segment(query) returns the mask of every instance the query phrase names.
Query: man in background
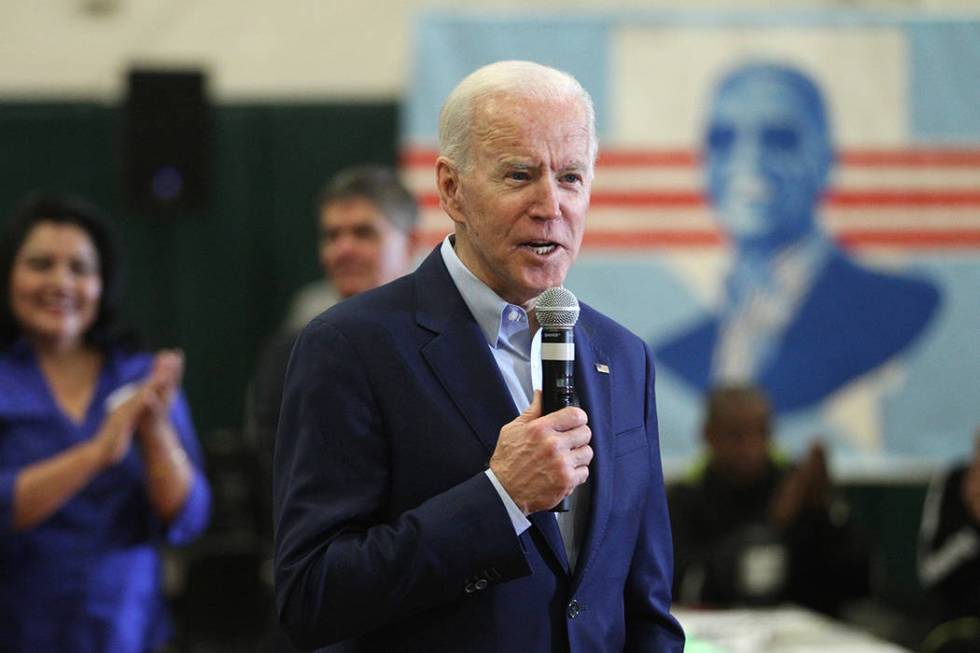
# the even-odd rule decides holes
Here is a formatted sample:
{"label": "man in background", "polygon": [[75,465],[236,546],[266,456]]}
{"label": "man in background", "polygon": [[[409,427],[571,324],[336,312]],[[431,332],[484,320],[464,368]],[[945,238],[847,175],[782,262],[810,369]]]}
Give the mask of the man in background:
{"label": "man in background", "polygon": [[[411,272],[419,212],[416,200],[400,181],[394,169],[380,165],[365,165],[342,170],[326,183],[316,199],[319,261],[326,276],[321,282],[304,287],[298,294],[283,325],[261,352],[246,401],[245,434],[248,442],[254,447],[262,483],[257,493],[262,541],[271,548],[272,459],[287,364],[298,334],[309,320],[336,303]],[[284,652],[293,650],[274,620],[264,645],[270,652]],[[343,651],[342,646],[331,647],[331,651]]]}
{"label": "man in background", "polygon": [[714,388],[707,397],[703,433],[707,450],[705,456],[669,494],[675,553],[674,599],[684,604],[723,607],[738,605],[772,605],[786,600],[835,616],[847,600],[867,595],[869,587],[869,560],[867,548],[851,522],[847,507],[832,489],[822,445],[815,443],[801,462],[793,467],[775,451],[771,438],[771,407],[763,391],[752,385],[728,385]]}
{"label": "man in background", "polygon": [[276,333],[260,354],[246,406],[245,430],[247,439],[268,455],[264,457],[270,479],[271,453],[278,423],[283,384],[287,363],[297,336],[308,321],[337,302],[411,272],[419,212],[416,200],[400,181],[394,169],[380,165],[365,165],[339,171],[322,189],[316,201],[319,260],[325,274],[324,282],[304,288],[294,302],[280,332]]}
{"label": "man in background", "polygon": [[970,459],[956,464],[936,475],[930,483],[922,514],[918,547],[918,571],[920,582],[932,597],[937,626],[926,640],[922,650],[947,652],[980,650],[980,540],[980,428],[974,436],[974,450]]}

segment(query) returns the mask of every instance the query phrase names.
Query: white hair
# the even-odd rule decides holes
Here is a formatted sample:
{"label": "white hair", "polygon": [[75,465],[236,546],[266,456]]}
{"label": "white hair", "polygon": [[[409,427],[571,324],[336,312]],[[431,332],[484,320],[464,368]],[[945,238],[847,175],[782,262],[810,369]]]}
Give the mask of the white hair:
{"label": "white hair", "polygon": [[438,129],[439,149],[440,154],[462,170],[467,170],[471,163],[470,152],[471,148],[475,113],[481,103],[494,96],[506,95],[545,100],[576,99],[585,111],[589,133],[589,165],[594,164],[598,148],[594,106],[591,96],[572,75],[534,62],[513,60],[496,62],[484,66],[471,73],[460,82],[447,97],[440,113]]}

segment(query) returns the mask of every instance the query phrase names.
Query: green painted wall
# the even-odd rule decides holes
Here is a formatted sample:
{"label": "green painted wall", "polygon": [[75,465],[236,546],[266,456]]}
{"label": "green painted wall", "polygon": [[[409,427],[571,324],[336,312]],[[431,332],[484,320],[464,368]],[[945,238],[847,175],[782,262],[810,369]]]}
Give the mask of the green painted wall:
{"label": "green painted wall", "polygon": [[200,435],[241,426],[243,395],[259,345],[279,322],[294,288],[319,276],[315,247],[313,199],[321,184],[340,167],[363,162],[396,162],[397,107],[394,103],[362,104],[227,105],[213,107],[210,209],[166,215],[141,215],[125,210],[121,198],[121,109],[94,103],[0,103],[0,216],[5,220],[22,195],[39,188],[79,193],[106,208],[118,223],[126,250],[126,314],[150,346],[180,346],[186,351],[188,363],[185,384]]}

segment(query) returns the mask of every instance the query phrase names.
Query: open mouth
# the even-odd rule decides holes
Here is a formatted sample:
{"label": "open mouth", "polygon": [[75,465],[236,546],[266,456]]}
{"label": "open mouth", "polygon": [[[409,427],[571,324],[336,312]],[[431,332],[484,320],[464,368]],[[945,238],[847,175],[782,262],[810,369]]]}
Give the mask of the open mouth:
{"label": "open mouth", "polygon": [[522,244],[522,247],[526,248],[540,256],[546,256],[552,253],[559,247],[558,244],[551,241],[529,241]]}

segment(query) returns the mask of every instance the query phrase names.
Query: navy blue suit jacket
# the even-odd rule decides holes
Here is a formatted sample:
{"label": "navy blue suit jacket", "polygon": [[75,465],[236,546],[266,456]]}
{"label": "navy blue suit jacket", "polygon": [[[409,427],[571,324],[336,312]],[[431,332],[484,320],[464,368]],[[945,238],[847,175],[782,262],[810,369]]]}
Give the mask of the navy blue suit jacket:
{"label": "navy blue suit jacket", "polygon": [[[884,363],[914,342],[930,321],[939,303],[939,293],[933,284],[923,280],[875,271],[855,264],[838,250],[834,250],[786,330],[783,340],[778,343],[774,360],[754,381],[766,390],[776,412],[790,412],[810,407],[854,379]],[[721,326],[719,316],[711,314],[655,348],[657,360],[699,392],[706,392],[713,383],[712,364]]]}
{"label": "navy blue suit jacket", "polygon": [[[501,427],[518,413],[480,330],[452,281],[437,248],[412,275],[340,303],[310,323],[297,342],[289,365],[275,453],[275,581],[281,623],[297,645],[313,647],[348,638],[354,651],[683,651],[683,633],[669,612],[672,569],[671,539],[660,461],[651,352],[641,340],[585,305],[576,328],[576,388],[592,429],[592,506],[577,569],[570,574],[556,523],[549,513],[531,515],[532,527],[518,538],[501,500],[484,473]],[[596,371],[599,362],[609,367],[608,375]]]}

